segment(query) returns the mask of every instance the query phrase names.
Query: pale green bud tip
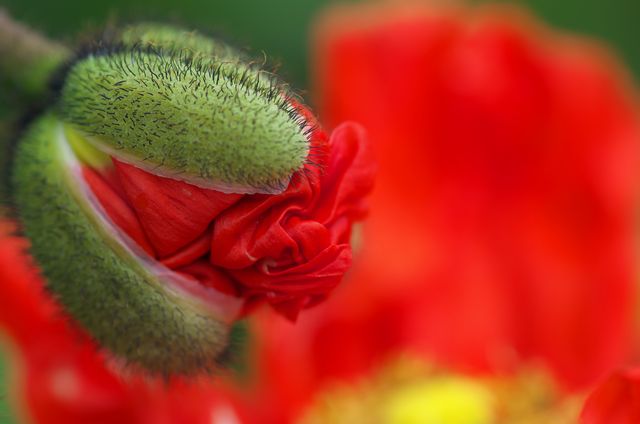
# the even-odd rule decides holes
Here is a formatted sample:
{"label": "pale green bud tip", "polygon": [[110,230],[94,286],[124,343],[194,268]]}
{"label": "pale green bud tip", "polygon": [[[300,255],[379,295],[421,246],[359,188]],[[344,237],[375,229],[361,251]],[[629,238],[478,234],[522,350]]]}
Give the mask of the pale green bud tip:
{"label": "pale green bud tip", "polygon": [[119,43],[129,48],[149,46],[156,48],[161,48],[166,51],[175,51],[186,50],[190,52],[194,55],[199,55],[210,58],[214,56],[220,58],[233,61],[248,60],[243,53],[224,42],[210,37],[205,36],[195,31],[164,25],[152,23],[141,23],[123,28],[121,31],[116,31],[114,40],[108,41],[112,44]]}
{"label": "pale green bud tip", "polygon": [[165,27],[143,26],[125,30],[115,47],[101,47],[87,54],[70,68],[61,90],[60,109],[63,119],[77,127],[97,147],[125,161],[157,174],[183,180],[199,186],[227,192],[252,193],[278,193],[285,189],[292,174],[303,167],[309,153],[308,135],[311,130],[306,120],[297,110],[286,87],[278,82],[271,74],[242,60],[242,55],[223,43]]}

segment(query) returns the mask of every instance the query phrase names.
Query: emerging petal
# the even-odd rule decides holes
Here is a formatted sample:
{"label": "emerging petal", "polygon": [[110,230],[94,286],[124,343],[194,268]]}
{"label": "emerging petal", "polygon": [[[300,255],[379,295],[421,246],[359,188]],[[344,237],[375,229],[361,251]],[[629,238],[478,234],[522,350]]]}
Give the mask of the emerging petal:
{"label": "emerging petal", "polygon": [[[310,165],[294,177],[286,190],[280,195],[255,194],[251,195],[227,194],[152,174],[114,159],[114,167],[103,172],[104,178],[95,177],[91,168],[85,168],[85,179],[101,201],[107,213],[131,239],[144,242],[139,246],[167,266],[205,285],[245,299],[245,310],[264,300],[293,321],[300,310],[322,301],[339,282],[351,263],[350,239],[352,223],[363,218],[366,213],[365,195],[371,190],[374,170],[372,157],[362,129],[349,122],[334,130],[328,143],[320,130],[313,133],[313,146],[325,151],[318,166]],[[126,214],[110,205],[121,205]]]}

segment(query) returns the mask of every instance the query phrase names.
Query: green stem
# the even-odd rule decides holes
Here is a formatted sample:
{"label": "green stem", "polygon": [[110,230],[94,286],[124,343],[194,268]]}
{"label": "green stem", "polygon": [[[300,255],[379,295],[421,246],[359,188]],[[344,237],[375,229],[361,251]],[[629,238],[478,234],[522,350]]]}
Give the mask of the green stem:
{"label": "green stem", "polygon": [[13,20],[6,11],[0,9],[0,76],[6,80],[22,94],[32,98],[47,92],[48,81],[53,70],[66,60],[70,56],[70,52],[65,46],[47,39],[33,30]]}
{"label": "green stem", "polygon": [[10,152],[10,145],[15,129],[15,123],[30,104],[42,104],[49,95],[49,81],[54,70],[70,57],[71,51],[61,44],[51,41],[28,27],[13,20],[5,10],[0,9],[0,217],[7,211],[2,209],[8,202],[8,183]]}

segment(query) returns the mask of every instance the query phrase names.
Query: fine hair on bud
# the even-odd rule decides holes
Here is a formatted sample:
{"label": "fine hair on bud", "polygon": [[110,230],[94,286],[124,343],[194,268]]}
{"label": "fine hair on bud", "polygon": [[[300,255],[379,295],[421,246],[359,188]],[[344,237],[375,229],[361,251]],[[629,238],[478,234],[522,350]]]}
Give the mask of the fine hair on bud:
{"label": "fine hair on bud", "polygon": [[214,371],[230,361],[229,353],[234,350],[231,330],[238,315],[237,298],[210,290],[200,297],[180,276],[146,254],[111,221],[82,177],[83,159],[73,148],[74,139],[86,144],[85,152],[100,152],[97,158],[115,159],[154,174],[226,193],[251,194],[277,194],[286,189],[292,177],[316,159],[308,138],[315,128],[300,111],[298,98],[272,74],[224,42],[165,25],[145,24],[110,32],[108,40],[99,40],[82,50],[62,70],[55,105],[33,121],[18,141],[11,163],[10,197],[25,236],[30,240],[30,250],[52,294],[64,308],[114,360],[157,376],[188,375]]}

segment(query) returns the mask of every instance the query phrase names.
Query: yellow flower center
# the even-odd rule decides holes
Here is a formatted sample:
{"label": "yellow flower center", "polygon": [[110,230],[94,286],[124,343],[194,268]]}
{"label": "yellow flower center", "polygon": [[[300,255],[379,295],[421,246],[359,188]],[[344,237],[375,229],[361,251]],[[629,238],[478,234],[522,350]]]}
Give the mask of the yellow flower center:
{"label": "yellow flower center", "polygon": [[299,422],[299,424],[353,424],[533,424],[542,423],[567,424],[576,422],[583,396],[563,394],[557,389],[548,375],[540,370],[526,370],[515,376],[489,377],[466,376],[431,367],[423,361],[402,357],[366,377],[353,382],[334,382],[321,390]]}
{"label": "yellow flower center", "polygon": [[422,424],[426,423],[441,424],[490,424],[495,421],[495,398],[489,389],[485,386],[468,378],[453,376],[442,376],[417,382],[392,391],[381,406],[383,423],[412,424]]}

